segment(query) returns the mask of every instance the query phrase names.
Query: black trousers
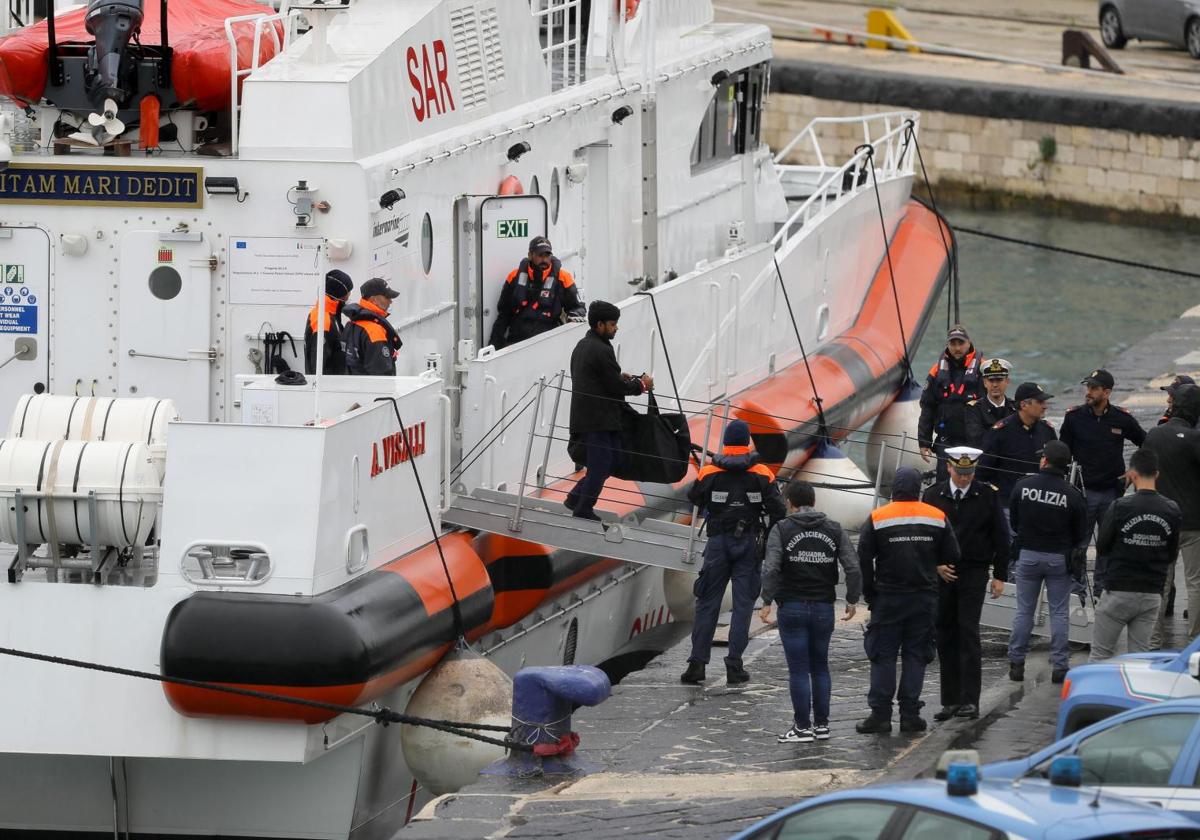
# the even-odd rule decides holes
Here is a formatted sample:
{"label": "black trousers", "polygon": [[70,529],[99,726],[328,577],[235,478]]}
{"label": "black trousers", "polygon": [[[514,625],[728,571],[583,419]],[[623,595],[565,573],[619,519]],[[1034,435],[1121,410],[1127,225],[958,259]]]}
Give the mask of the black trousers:
{"label": "black trousers", "polygon": [[990,578],[988,566],[959,563],[957,569],[958,579],[951,584],[941,580],[939,586],[936,623],[937,647],[940,671],[940,692],[942,706],[978,705],[981,691],[981,662],[980,617]]}

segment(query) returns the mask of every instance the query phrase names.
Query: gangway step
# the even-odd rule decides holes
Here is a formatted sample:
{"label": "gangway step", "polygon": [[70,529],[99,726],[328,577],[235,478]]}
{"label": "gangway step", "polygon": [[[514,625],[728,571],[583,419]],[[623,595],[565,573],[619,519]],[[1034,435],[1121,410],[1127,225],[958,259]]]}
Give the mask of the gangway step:
{"label": "gangway step", "polygon": [[459,495],[442,517],[442,522],[468,529],[507,536],[559,549],[657,567],[695,572],[699,570],[705,539],[690,526],[650,519],[638,522],[627,518],[618,520],[603,511],[596,511],[605,521],[597,522],[574,517],[564,505],[549,500],[478,488],[469,494]]}

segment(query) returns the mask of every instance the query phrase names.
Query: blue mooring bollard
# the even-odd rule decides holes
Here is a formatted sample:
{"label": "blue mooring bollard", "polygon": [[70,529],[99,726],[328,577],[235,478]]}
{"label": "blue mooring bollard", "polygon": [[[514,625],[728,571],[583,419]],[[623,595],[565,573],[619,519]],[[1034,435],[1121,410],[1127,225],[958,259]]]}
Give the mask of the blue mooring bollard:
{"label": "blue mooring bollard", "polygon": [[512,740],[533,746],[533,752],[513,751],[504,759],[494,763],[484,770],[483,774],[528,777],[547,775],[588,773],[593,769],[574,752],[579,740],[578,735],[571,731],[571,714],[576,706],[596,706],[611,695],[611,684],[606,674],[594,666],[544,666],[524,668],[517,673],[513,681]]}

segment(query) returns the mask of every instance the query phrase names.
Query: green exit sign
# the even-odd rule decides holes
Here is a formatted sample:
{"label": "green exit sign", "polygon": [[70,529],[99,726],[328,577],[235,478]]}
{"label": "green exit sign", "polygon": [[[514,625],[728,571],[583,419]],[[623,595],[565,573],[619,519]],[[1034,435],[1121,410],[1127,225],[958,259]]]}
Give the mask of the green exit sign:
{"label": "green exit sign", "polygon": [[529,224],[527,219],[514,219],[512,220],[499,220],[497,223],[497,238],[526,238],[529,234],[528,232]]}

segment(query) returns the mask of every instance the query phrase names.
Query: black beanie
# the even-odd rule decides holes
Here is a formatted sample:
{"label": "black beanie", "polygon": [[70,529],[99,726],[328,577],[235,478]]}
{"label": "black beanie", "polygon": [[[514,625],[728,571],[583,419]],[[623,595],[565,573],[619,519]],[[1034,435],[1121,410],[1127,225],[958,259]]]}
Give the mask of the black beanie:
{"label": "black beanie", "polygon": [[608,321],[617,321],[620,316],[620,309],[616,306],[605,301],[597,300],[591,303],[588,310],[588,323],[594,329],[599,322]]}
{"label": "black beanie", "polygon": [[355,286],[348,274],[338,269],[334,269],[327,272],[325,276],[325,291],[326,295],[342,300],[346,300]]}
{"label": "black beanie", "polygon": [[725,446],[749,446],[751,438],[750,430],[748,424],[741,420],[731,420],[724,431],[723,442]]}

